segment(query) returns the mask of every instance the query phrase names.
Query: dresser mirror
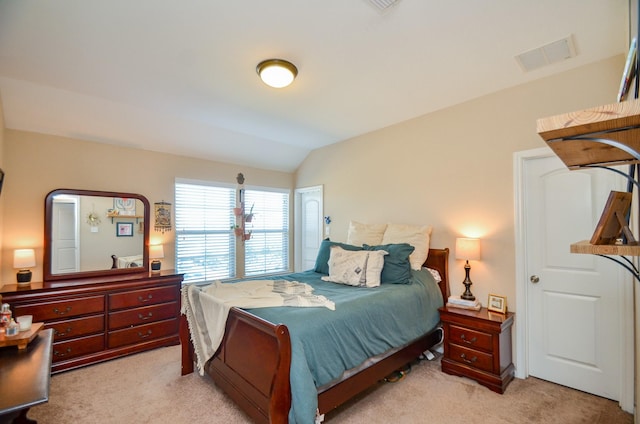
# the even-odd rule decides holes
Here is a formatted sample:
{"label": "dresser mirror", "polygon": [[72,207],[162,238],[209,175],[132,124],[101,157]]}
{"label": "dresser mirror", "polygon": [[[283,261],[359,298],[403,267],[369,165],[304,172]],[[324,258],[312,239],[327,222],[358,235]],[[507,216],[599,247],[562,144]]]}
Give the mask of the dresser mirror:
{"label": "dresser mirror", "polygon": [[59,189],[49,193],[45,200],[44,281],[74,278],[93,277],[148,272],[148,248],[150,206],[147,199],[139,194],[81,190]]}

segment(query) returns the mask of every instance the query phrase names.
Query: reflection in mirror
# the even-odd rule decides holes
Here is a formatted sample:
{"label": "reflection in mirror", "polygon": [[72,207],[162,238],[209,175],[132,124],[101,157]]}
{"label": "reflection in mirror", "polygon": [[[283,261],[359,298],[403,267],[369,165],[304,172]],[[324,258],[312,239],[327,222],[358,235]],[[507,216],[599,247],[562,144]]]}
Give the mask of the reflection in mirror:
{"label": "reflection in mirror", "polygon": [[65,190],[53,190],[45,199],[45,245],[44,272],[45,280],[126,273],[148,272],[148,253],[144,246],[148,246],[149,204],[145,197],[137,194],[78,190]]}

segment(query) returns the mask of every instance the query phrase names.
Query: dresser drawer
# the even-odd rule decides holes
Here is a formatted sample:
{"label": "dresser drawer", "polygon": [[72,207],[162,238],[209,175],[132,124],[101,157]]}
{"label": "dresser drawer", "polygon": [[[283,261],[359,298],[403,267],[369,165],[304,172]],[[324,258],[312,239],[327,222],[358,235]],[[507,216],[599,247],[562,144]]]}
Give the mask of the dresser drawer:
{"label": "dresser drawer", "polygon": [[453,344],[449,344],[449,359],[487,372],[493,372],[493,355],[485,353],[480,351],[467,348]]}
{"label": "dresser drawer", "polygon": [[146,324],[120,330],[110,331],[108,335],[108,348],[114,348],[126,345],[133,344],[168,336],[175,335],[178,333],[178,319],[172,319],[154,323]]}
{"label": "dresser drawer", "polygon": [[143,307],[131,309],[127,309],[109,313],[109,321],[108,328],[111,330],[164,320],[178,317],[179,307],[177,301],[168,303]]}
{"label": "dresser drawer", "polygon": [[53,344],[53,354],[52,361],[55,362],[64,360],[101,351],[104,350],[104,334],[100,334],[98,335],[88,336],[67,341],[58,342]]}
{"label": "dresser drawer", "polygon": [[175,286],[167,286],[165,287],[159,287],[112,294],[109,295],[109,310],[115,310],[129,308],[161,303],[164,303],[178,300],[178,292]]}
{"label": "dresser drawer", "polygon": [[104,332],[104,315],[96,315],[87,317],[71,319],[63,321],[59,321],[45,324],[44,328],[53,328],[54,342],[91,334]]}
{"label": "dresser drawer", "polygon": [[104,311],[104,295],[97,295],[95,296],[87,297],[40,303],[31,305],[17,305],[15,308],[15,316],[26,315],[33,315],[33,322],[44,321],[49,321],[90,314],[98,313]]}
{"label": "dresser drawer", "polygon": [[493,339],[491,334],[473,330],[467,328],[454,325],[450,325],[449,328],[450,333],[449,338],[450,342],[477,349],[481,349],[492,353],[493,345]]}

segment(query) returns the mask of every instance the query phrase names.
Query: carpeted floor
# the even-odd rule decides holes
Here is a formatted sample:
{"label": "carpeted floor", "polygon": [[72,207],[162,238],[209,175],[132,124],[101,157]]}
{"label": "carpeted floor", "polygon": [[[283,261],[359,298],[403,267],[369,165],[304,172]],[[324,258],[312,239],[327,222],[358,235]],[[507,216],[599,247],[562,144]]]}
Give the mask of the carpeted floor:
{"label": "carpeted floor", "polygon": [[[444,374],[440,370],[439,360],[418,362],[405,378],[395,383],[380,383],[365,394],[329,414],[324,422],[353,424],[368,423],[484,423],[501,424],[505,423],[612,424],[633,424],[633,416],[622,411],[615,402],[533,378],[513,381],[503,395],[499,395],[470,380]],[[77,423],[169,423],[173,424],[222,423],[246,423],[249,419],[207,378],[196,374],[180,377],[180,347],[176,346],[160,349],[56,375],[52,379],[49,403],[31,408],[29,416],[42,424]]]}

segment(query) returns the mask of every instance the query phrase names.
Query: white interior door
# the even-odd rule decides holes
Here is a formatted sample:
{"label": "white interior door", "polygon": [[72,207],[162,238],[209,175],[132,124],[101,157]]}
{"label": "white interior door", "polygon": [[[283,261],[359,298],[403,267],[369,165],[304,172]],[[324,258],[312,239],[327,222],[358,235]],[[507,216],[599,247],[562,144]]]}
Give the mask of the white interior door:
{"label": "white interior door", "polygon": [[314,267],[318,249],[322,240],[323,224],[323,186],[317,186],[315,187],[305,188],[296,190],[296,250],[295,271],[303,271],[311,269]]}
{"label": "white interior door", "polygon": [[524,282],[526,334],[525,344],[529,375],[618,401],[633,392],[633,383],[623,375],[633,372],[633,365],[628,366],[633,344],[632,319],[632,296],[628,296],[631,277],[621,266],[608,259],[592,255],[570,253],[570,243],[590,239],[610,191],[626,189],[626,180],[607,170],[570,171],[554,154],[523,161],[522,176],[521,210],[524,244],[523,274],[528,281]]}
{"label": "white interior door", "polygon": [[52,250],[51,267],[54,274],[80,271],[79,266],[79,238],[77,221],[78,209],[78,198],[66,198],[54,200],[52,212],[54,225],[51,226],[55,231],[51,234],[52,240],[51,246]]}

